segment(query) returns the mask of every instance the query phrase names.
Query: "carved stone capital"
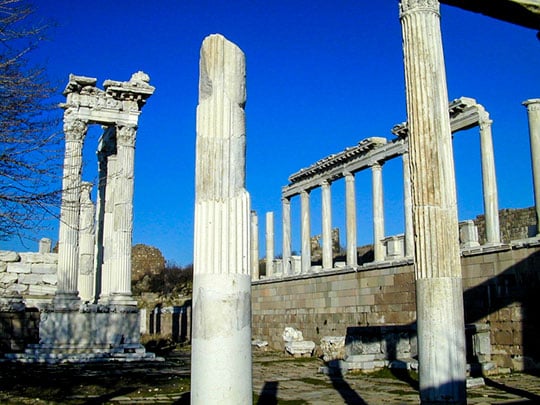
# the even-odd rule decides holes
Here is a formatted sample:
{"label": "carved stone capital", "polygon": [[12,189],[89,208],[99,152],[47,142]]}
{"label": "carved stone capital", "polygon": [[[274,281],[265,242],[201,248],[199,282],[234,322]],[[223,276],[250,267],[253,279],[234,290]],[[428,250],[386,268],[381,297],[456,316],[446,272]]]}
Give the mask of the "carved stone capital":
{"label": "carved stone capital", "polygon": [[65,120],[63,125],[63,129],[66,141],[82,141],[86,135],[88,127],[86,122],[82,120],[78,119],[72,120]]}
{"label": "carved stone capital", "polygon": [[415,12],[431,12],[440,15],[439,9],[440,7],[438,0],[401,0],[400,5],[400,17],[401,17],[408,13]]}
{"label": "carved stone capital", "polygon": [[125,126],[117,126],[117,144],[121,146],[134,147],[135,143],[136,135],[136,127],[124,125]]}
{"label": "carved stone capital", "polygon": [[536,98],[538,99],[530,99],[523,102],[523,105],[526,106],[528,111],[539,111],[540,109],[540,98]]}

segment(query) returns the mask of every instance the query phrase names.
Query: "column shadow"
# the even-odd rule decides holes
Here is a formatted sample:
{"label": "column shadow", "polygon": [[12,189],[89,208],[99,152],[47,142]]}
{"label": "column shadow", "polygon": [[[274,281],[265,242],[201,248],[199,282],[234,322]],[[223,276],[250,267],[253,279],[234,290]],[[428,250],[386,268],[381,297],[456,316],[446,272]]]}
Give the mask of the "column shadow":
{"label": "column shadow", "polygon": [[263,387],[260,393],[259,398],[256,405],[277,405],[278,403],[277,397],[278,387],[278,381],[267,381]]}
{"label": "column shadow", "polygon": [[340,368],[334,368],[332,373],[329,377],[334,388],[340,394],[343,399],[345,404],[350,405],[368,405],[358,394],[355,390],[354,391],[344,378]]}
{"label": "column shadow", "polygon": [[485,377],[484,378],[486,386],[492,387],[505,392],[526,398],[534,403],[540,403],[540,396],[525,390],[512,387],[497,382],[489,378]]}

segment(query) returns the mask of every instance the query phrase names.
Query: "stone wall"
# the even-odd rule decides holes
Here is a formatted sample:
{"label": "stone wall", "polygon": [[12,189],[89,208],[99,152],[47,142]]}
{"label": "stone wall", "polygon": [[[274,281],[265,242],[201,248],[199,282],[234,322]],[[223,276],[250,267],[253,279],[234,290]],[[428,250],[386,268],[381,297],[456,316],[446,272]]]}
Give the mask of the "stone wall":
{"label": "stone wall", "polygon": [[11,251],[0,251],[0,296],[9,296],[15,294],[20,294],[28,307],[38,307],[42,304],[48,302],[53,297],[56,290],[57,278],[57,267],[58,257],[57,253],[18,253]]}
{"label": "stone wall", "polygon": [[[262,280],[253,283],[253,339],[267,340],[272,348],[283,350],[282,334],[285,327],[290,326],[302,331],[305,339],[319,343],[323,336],[347,336],[347,328],[398,325],[415,326],[415,288],[412,264],[408,262],[391,264],[367,265],[357,272],[349,270],[326,272],[283,280]],[[478,251],[462,258],[465,312],[466,324],[489,325],[492,350],[491,359],[499,367],[521,369],[540,362],[540,349],[537,343],[540,338],[540,315],[536,310],[536,298],[540,285],[540,273],[536,270],[540,265],[540,242],[533,244],[521,244]]]}
{"label": "stone wall", "polygon": [[[500,233],[502,242],[507,243],[516,240],[520,240],[535,236],[537,234],[536,215],[535,207],[528,207],[530,208],[516,209],[503,209],[499,211]],[[483,244],[486,243],[485,229],[485,215],[479,215],[473,220],[478,229],[479,244]]]}

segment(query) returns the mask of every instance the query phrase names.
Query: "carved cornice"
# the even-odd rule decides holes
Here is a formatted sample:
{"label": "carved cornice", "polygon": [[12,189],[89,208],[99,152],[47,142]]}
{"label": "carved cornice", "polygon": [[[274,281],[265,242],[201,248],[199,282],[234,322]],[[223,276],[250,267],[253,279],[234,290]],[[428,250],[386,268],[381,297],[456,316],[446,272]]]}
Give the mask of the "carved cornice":
{"label": "carved cornice", "polygon": [[400,18],[407,14],[418,11],[423,12],[427,12],[434,13],[440,15],[439,9],[440,5],[438,0],[402,0],[400,3]]}
{"label": "carved cornice", "polygon": [[86,122],[82,120],[78,119],[73,120],[69,119],[68,120],[64,120],[63,129],[66,141],[77,141],[82,142],[87,132],[88,127]]}

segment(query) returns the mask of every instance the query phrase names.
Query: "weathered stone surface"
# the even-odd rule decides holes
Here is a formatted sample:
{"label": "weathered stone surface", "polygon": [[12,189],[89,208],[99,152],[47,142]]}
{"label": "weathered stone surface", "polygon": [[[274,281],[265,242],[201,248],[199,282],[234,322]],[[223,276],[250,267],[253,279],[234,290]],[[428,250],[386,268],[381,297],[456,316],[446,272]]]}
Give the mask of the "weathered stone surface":
{"label": "weathered stone surface", "polygon": [[20,262],[9,262],[7,268],[7,272],[18,273],[30,273],[31,271],[31,267],[29,264],[25,264]]}
{"label": "weathered stone surface", "polygon": [[132,247],[132,280],[140,280],[145,274],[156,274],[165,268],[166,261],[161,251],[157,248],[142,244],[137,244]]}
{"label": "weathered stone surface", "polygon": [[345,356],[345,336],[326,336],[321,339],[320,344],[320,348],[323,354],[323,359],[326,363],[331,360],[343,359]]}
{"label": "weathered stone surface", "polygon": [[43,276],[39,274],[21,274],[20,276],[19,274],[18,282],[21,284],[38,284],[43,283]]}
{"label": "weathered stone surface", "polygon": [[285,344],[285,350],[290,354],[294,356],[311,356],[314,350],[316,345],[313,341],[290,341]]}
{"label": "weathered stone surface", "polygon": [[35,264],[39,263],[54,264],[58,263],[58,255],[55,253],[35,253],[20,253],[21,261],[22,263]]}
{"label": "weathered stone surface", "polygon": [[303,335],[301,331],[291,327],[286,327],[283,332],[282,337],[283,335],[283,340],[288,343],[289,342],[298,342],[303,341]]}
{"label": "weathered stone surface", "polygon": [[12,283],[17,281],[18,277],[17,273],[5,272],[0,274],[0,283],[6,284],[8,283]]}
{"label": "weathered stone surface", "polygon": [[54,295],[57,289],[58,288],[54,285],[42,284],[44,285],[29,285],[28,288],[28,294],[33,295]]}
{"label": "weathered stone surface", "polygon": [[31,272],[37,274],[56,274],[57,270],[57,266],[58,265],[54,264],[41,263],[31,264]]}
{"label": "weathered stone surface", "polygon": [[15,262],[20,260],[20,256],[17,252],[11,251],[0,250],[0,261],[7,262]]}
{"label": "weathered stone surface", "polygon": [[43,282],[46,284],[56,285],[57,283],[57,278],[56,274],[44,274],[42,278]]}

